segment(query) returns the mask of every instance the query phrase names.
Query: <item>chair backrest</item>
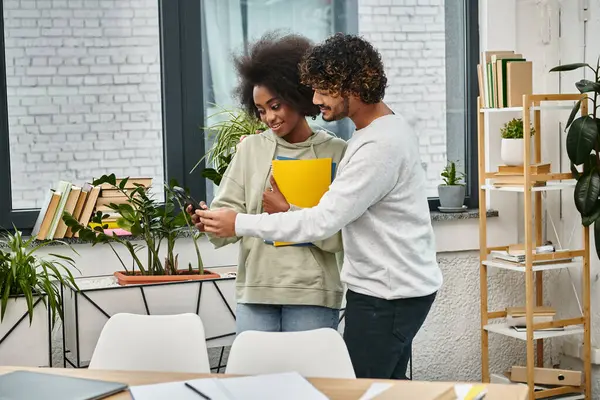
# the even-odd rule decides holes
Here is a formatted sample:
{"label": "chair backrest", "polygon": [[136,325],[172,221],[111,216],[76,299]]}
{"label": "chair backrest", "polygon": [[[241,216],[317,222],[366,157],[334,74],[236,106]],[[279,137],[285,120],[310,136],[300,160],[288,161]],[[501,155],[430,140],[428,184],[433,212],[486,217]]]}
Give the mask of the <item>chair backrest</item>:
{"label": "chair backrest", "polygon": [[141,315],[121,313],[111,317],[105,325],[98,340],[89,365],[90,369],[165,371],[205,373],[210,372],[210,368],[203,324],[199,316],[191,313],[175,315]]}
{"label": "chair backrest", "polygon": [[245,331],[238,335],[232,346],[227,363],[226,373],[251,375],[295,371],[306,377],[351,378],[355,378],[354,370],[344,341],[338,332],[329,328],[323,328],[314,330],[295,332],[269,332]]}

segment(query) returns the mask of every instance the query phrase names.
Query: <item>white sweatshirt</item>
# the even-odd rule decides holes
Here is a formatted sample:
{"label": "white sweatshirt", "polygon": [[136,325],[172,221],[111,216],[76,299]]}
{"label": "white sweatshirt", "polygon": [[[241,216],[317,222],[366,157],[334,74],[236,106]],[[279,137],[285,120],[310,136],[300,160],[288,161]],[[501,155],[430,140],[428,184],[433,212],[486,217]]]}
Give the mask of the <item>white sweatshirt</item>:
{"label": "white sweatshirt", "polygon": [[316,207],[285,213],[252,215],[238,214],[236,220],[236,236],[251,236],[278,241],[306,242],[324,239],[342,229],[344,260],[341,277],[349,289],[359,293],[389,300],[393,299],[425,296],[436,292],[442,285],[442,275],[436,260],[435,243],[426,192],[426,178],[420,161],[418,141],[412,130],[400,115],[386,115],[375,120],[368,126],[355,132],[339,165],[337,175],[329,189]]}

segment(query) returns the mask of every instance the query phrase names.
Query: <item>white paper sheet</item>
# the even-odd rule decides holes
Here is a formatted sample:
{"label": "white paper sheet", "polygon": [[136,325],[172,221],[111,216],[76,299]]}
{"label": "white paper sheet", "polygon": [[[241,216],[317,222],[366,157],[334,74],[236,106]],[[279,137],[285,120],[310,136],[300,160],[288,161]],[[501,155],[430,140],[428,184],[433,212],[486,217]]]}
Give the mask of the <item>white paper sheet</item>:
{"label": "white paper sheet", "polygon": [[[290,372],[288,373],[271,374],[233,378],[218,379],[218,384],[222,389],[222,393],[229,397],[229,400],[279,400],[283,399],[290,400],[327,400],[327,397],[318,390],[297,372]],[[190,380],[188,383],[193,386],[204,392],[206,379]]]}
{"label": "white paper sheet", "polygon": [[[326,396],[319,391],[309,382],[299,374],[295,372],[252,376],[234,378],[210,378],[191,380],[186,382],[213,400],[327,400]],[[134,400],[157,400],[161,399],[194,400],[204,400],[200,395],[187,387],[184,381],[150,385],[132,386],[130,390]]]}

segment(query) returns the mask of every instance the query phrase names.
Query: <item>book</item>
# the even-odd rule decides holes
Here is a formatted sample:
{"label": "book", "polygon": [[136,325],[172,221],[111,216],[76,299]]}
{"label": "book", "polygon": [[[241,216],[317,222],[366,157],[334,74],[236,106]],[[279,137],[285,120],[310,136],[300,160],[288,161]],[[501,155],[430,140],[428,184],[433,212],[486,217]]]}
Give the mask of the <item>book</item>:
{"label": "book", "polygon": [[[124,188],[127,189],[135,189],[136,185],[140,185],[148,189],[152,184],[152,178],[142,177],[137,178],[129,178]],[[100,185],[102,190],[115,190],[115,188],[112,184],[104,183]],[[126,178],[120,178],[116,180],[116,186],[117,186]]]}
{"label": "book", "polygon": [[[316,206],[319,202],[321,198],[329,189],[333,176],[333,162],[331,158],[320,158],[314,159],[292,160],[288,159],[272,160],[272,173],[279,188],[288,202],[302,208],[308,208]],[[289,245],[293,243],[276,241],[273,244],[277,246]]]}
{"label": "book", "polygon": [[[89,193],[89,188],[85,187],[83,187],[80,193],[79,197],[72,215],[74,219],[79,220],[80,217],[86,200]],[[66,233],[65,232],[65,237],[69,238],[73,236],[73,233],[71,227],[68,227]]]}
{"label": "book", "polygon": [[64,181],[60,181],[57,185],[55,191],[60,192],[61,196],[47,234],[45,239],[50,239],[55,237],[55,234],[59,225],[62,220],[62,216],[72,187],[72,183]]}
{"label": "book", "polygon": [[54,191],[53,189],[49,189],[44,200],[37,218],[33,228],[32,231],[32,236],[36,236],[39,232],[42,223],[46,215],[48,208],[49,205],[53,196]]}
{"label": "book", "polygon": [[51,198],[48,205],[45,210],[43,219],[39,228],[36,233],[32,233],[32,237],[35,235],[37,240],[45,240],[57,209],[61,197],[61,193],[51,189]]}
{"label": "book", "polygon": [[[514,166],[500,165],[498,168],[498,172],[494,175],[499,176],[524,176],[524,166]],[[530,165],[530,173],[534,175],[539,174],[549,174],[551,171],[551,163],[541,163],[539,164],[534,164]]]}
{"label": "book", "polygon": [[[98,197],[100,193],[100,186],[93,186],[87,182],[84,186],[84,190],[88,190],[88,195],[84,206],[78,221],[80,225],[87,226],[90,220],[96,204]],[[75,237],[79,237],[79,232],[74,234]]]}
{"label": "book", "polygon": [[507,64],[507,107],[521,107],[523,104],[523,95],[533,93],[533,76],[532,78],[533,70],[532,61],[525,61],[523,62],[515,62]]}
{"label": "book", "polygon": [[81,187],[72,185],[70,191],[66,201],[56,230],[53,238],[56,239],[64,238],[68,227],[67,226],[62,217],[62,213],[68,213],[72,216],[78,201],[81,191]]}

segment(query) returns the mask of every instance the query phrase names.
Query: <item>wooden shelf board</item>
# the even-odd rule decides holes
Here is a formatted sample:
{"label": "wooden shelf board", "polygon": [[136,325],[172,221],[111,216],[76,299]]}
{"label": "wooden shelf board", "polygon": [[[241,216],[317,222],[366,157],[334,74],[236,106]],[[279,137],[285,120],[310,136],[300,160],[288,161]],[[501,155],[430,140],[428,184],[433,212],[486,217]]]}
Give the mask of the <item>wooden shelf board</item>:
{"label": "wooden shelf board", "polygon": [[[485,114],[492,113],[503,113],[520,112],[524,111],[522,106],[517,107],[492,108],[481,108],[480,112]],[[556,105],[534,106],[530,107],[530,110],[536,111],[539,110],[571,110],[574,104],[572,105]],[[569,101],[568,99],[563,101]]]}
{"label": "wooden shelf board", "polygon": [[[533,264],[533,272],[548,270],[553,270],[567,268],[581,267],[583,262],[579,259],[575,259],[574,261],[562,263],[553,263]],[[485,260],[481,263],[489,267],[504,269],[522,272],[525,272],[525,265],[510,262],[496,259],[490,260]]]}
{"label": "wooden shelf board", "polygon": [[[582,326],[576,325],[578,326],[570,326],[561,331],[538,331],[534,332],[534,340],[552,338],[571,335],[578,334],[583,334],[584,330]],[[488,324],[483,327],[486,331],[495,333],[525,341],[527,333],[525,332],[518,332],[505,324]]]}
{"label": "wooden shelf board", "polygon": [[[576,180],[572,179],[574,180],[556,181],[558,182],[550,181],[544,186],[540,186],[532,187],[532,192],[540,192],[558,190],[562,190],[568,188],[574,187],[576,184]],[[487,184],[482,186],[482,189],[487,190],[499,191],[518,192],[524,192],[524,186],[503,186],[497,187],[492,184]]]}

